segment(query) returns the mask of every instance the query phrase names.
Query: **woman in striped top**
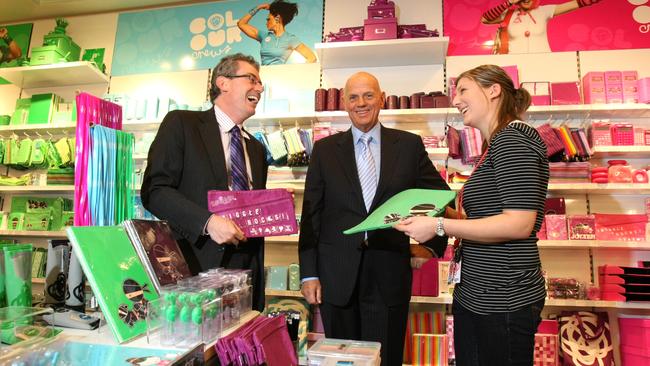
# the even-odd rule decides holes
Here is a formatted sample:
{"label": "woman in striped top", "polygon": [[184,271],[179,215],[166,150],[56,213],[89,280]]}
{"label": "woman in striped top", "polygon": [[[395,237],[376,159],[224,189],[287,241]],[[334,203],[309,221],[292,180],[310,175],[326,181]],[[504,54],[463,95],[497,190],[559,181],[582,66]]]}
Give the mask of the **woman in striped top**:
{"label": "woman in striped top", "polygon": [[[447,235],[462,239],[456,257],[461,263],[460,281],[454,289],[454,337],[457,366],[476,365],[522,365],[529,366],[533,364],[534,337],[544,303],[545,290],[538,250],[536,234],[541,225],[549,175],[546,147],[535,129],[520,119],[530,104],[530,94],[523,88],[515,88],[511,79],[499,66],[483,65],[462,73],[457,80],[457,94],[453,102],[463,116],[464,125],[478,128],[484,138],[484,153],[460,194],[459,202],[465,213],[464,219],[414,217],[402,221],[395,227],[417,241],[424,242],[436,235]],[[461,216],[449,208],[446,216],[456,218]]]}

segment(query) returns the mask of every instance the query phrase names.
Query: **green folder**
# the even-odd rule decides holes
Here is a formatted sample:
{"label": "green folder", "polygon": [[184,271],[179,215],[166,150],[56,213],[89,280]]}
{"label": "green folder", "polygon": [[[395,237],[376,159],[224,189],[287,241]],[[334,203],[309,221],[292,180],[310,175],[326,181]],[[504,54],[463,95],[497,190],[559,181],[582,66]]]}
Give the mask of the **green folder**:
{"label": "green folder", "polygon": [[446,206],[456,197],[455,191],[443,190],[417,189],[410,189],[399,193],[392,197],[375,210],[363,221],[359,224],[343,232],[345,234],[352,234],[380,229],[390,228],[395,224],[402,219],[413,216],[437,216],[443,214]]}
{"label": "green folder", "polygon": [[145,333],[146,329],[146,311],[148,303],[159,298],[157,293],[123,227],[117,226],[89,227],[68,227],[67,233],[85,274],[97,299],[103,314],[117,341],[121,343]]}

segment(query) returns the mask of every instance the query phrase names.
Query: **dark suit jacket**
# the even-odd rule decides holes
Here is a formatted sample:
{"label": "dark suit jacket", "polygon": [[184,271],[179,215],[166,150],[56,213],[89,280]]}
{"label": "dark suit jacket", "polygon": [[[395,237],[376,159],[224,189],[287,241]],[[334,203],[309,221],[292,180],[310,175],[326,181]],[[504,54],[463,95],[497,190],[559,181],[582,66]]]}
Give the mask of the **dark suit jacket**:
{"label": "dark suit jacket", "polygon": [[[356,165],[352,132],[350,130],[317,141],[314,147],[307,175],[302,213],[299,244],[299,253],[301,278],[320,277],[323,301],[340,306],[347,305],[356,285],[362,253],[361,246],[365,234],[344,235],[343,231],[361,222],[367,215]],[[410,133],[381,126],[381,166],[377,189],[370,212],[396,194],[407,189],[416,188],[450,189],[434,168],[420,137]],[[368,232],[368,245],[363,259],[368,262],[379,285],[379,289],[384,301],[390,306],[408,302],[410,298],[412,274],[410,264],[409,237],[393,229]],[[438,254],[446,244],[446,237],[433,240],[426,245],[436,247]]]}
{"label": "dark suit jacket", "polygon": [[[256,257],[261,266],[254,275],[256,293],[263,294],[263,239],[250,239],[236,248],[231,245],[218,245],[207,236],[202,235],[204,226],[211,214],[207,207],[207,190],[228,190],[228,177],[219,126],[213,109],[204,112],[184,111],[172,111],[166,115],[150,148],[141,191],[143,205],[157,217],[168,221],[175,234],[192,274],[221,266],[223,257],[231,251],[244,252]],[[264,146],[252,136],[246,143],[247,154],[250,161],[253,189],[264,189],[266,185],[267,171]]]}

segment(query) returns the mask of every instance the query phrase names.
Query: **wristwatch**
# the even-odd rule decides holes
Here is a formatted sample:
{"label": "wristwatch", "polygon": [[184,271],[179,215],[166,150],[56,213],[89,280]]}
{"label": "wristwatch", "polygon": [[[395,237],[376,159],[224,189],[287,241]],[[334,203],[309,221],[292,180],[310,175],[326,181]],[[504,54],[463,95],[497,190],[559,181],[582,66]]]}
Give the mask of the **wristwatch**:
{"label": "wristwatch", "polygon": [[442,217],[438,217],[435,233],[438,236],[445,236],[446,234],[444,228],[444,218]]}

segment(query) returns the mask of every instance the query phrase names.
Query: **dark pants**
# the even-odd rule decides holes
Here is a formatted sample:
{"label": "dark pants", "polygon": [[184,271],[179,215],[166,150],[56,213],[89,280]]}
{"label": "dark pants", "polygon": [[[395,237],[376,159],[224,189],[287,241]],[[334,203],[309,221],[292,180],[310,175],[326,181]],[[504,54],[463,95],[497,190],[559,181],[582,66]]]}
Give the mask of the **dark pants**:
{"label": "dark pants", "polygon": [[378,288],[380,284],[372,277],[362,258],[362,262],[356,288],[349,303],[344,306],[338,306],[324,301],[320,306],[321,314],[326,337],[331,338],[381,342],[381,366],[401,366],[402,362],[406,328],[409,307],[408,298],[404,304],[393,306],[387,306],[384,302]]}
{"label": "dark pants", "polygon": [[454,341],[457,366],[533,366],[534,335],[541,320],[540,315],[544,305],[544,299],[513,312],[484,315],[479,315],[464,308],[454,300],[453,306],[454,324]]}

